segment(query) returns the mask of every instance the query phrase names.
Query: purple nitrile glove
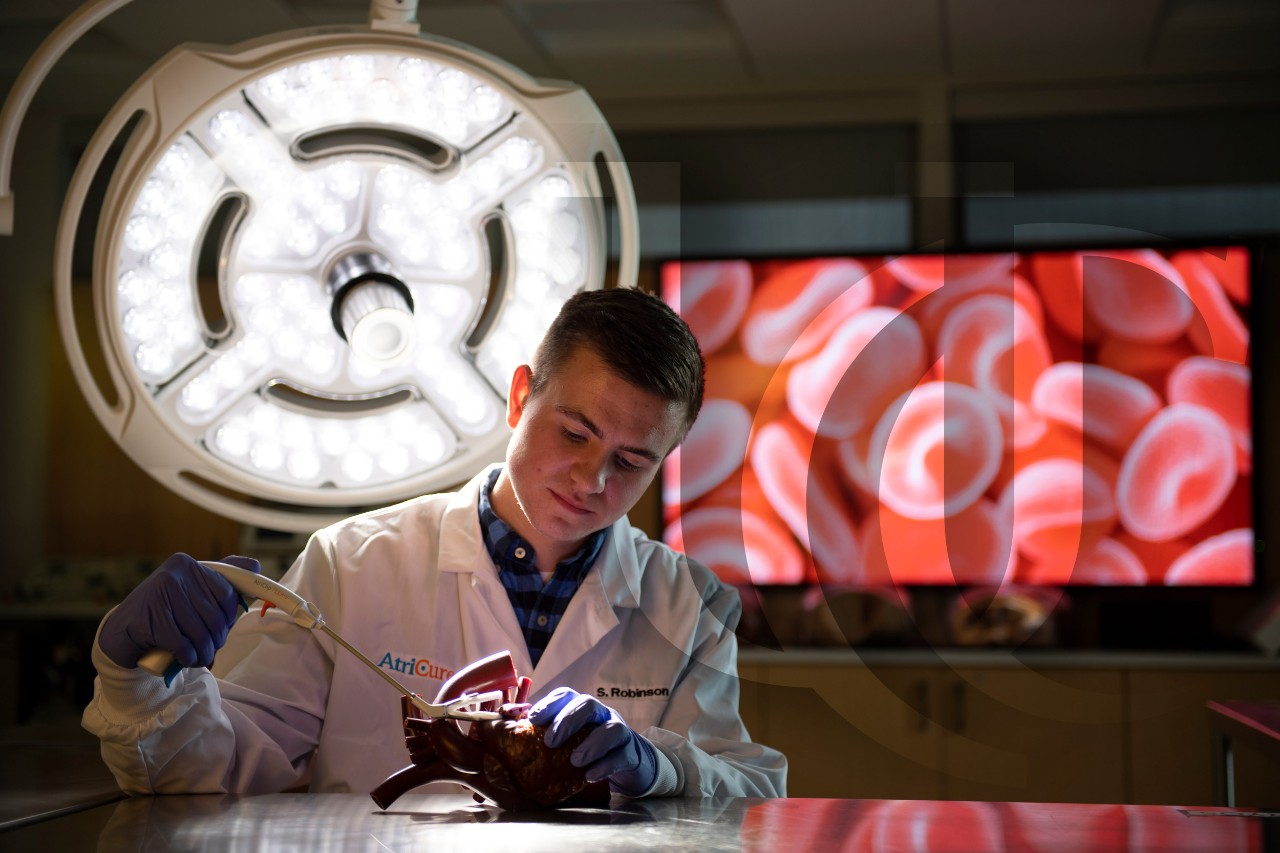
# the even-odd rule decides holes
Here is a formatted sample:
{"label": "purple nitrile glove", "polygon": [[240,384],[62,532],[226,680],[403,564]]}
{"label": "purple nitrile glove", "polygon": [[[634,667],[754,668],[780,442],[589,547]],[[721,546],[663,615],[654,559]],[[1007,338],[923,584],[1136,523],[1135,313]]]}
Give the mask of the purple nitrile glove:
{"label": "purple nitrile glove", "polygon": [[[190,556],[180,553],[170,557],[132,591],[108,616],[99,633],[99,645],[109,659],[124,668],[135,668],[140,658],[154,648],[169,652],[181,668],[206,667],[212,663],[215,653],[224,644],[242,601],[236,590],[219,574],[201,565]],[[221,561],[257,573],[262,573],[258,561],[251,558],[232,556]]]}
{"label": "purple nitrile glove", "polygon": [[531,708],[528,717],[536,725],[549,727],[544,741],[548,747],[557,748],[583,727],[592,724],[598,725],[571,754],[570,761],[574,766],[586,768],[586,779],[590,782],[608,779],[613,791],[631,797],[640,797],[652,787],[657,778],[658,764],[655,748],[643,737],[630,728],[616,711],[593,698],[566,687],[558,687]]}

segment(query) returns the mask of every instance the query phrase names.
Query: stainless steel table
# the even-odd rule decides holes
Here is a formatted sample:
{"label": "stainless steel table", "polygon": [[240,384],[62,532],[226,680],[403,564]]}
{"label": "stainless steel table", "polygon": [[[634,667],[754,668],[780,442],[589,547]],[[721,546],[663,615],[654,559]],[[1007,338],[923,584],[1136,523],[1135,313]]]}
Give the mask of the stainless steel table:
{"label": "stainless steel table", "polygon": [[1225,853],[1274,849],[1280,818],[1233,810],[1143,806],[819,799],[760,799],[615,801],[610,809],[517,813],[476,806],[466,795],[410,794],[382,813],[366,795],[279,794],[258,796],[178,796],[134,798],[0,832],[0,848],[7,852],[64,850],[130,851],[135,850],[464,851],[512,850],[520,853],[635,850],[768,851],[840,850],[845,851],[1010,851],[1211,851]]}
{"label": "stainless steel table", "polygon": [[81,729],[77,719],[0,728],[0,803],[0,830],[16,825],[123,799],[114,778],[101,759],[98,739]]}

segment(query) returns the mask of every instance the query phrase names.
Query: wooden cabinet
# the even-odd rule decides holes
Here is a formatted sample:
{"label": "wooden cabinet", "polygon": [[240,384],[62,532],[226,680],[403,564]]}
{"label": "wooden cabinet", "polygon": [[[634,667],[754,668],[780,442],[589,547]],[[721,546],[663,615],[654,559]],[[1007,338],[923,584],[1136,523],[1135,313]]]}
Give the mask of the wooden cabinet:
{"label": "wooden cabinet", "polygon": [[[1131,745],[1132,765],[1132,800],[1134,804],[1214,805],[1213,777],[1216,759],[1212,746],[1212,724],[1205,704],[1211,699],[1280,700],[1280,671],[1273,666],[1175,670],[1165,669],[1133,669],[1129,674],[1130,715],[1127,735]],[[1238,804],[1258,807],[1280,805],[1280,766],[1243,745],[1235,754],[1235,769]]]}
{"label": "wooden cabinet", "polygon": [[[741,710],[753,738],[783,751],[791,763],[787,790],[791,796],[1106,803],[1212,804],[1212,739],[1205,703],[1214,698],[1280,698],[1280,665],[1220,660],[1198,670],[1194,655],[1183,661],[1164,655],[1154,669],[1143,656],[942,652],[883,652],[860,655],[846,650],[746,654],[739,668],[743,683]],[[1267,780],[1248,762],[1237,769],[1241,790],[1251,790]],[[1212,671],[1215,664],[1235,671]]]}
{"label": "wooden cabinet", "polygon": [[953,722],[945,742],[946,798],[963,800],[1114,803],[1124,801],[1124,704],[1121,672],[1097,669],[964,667],[942,676]]}
{"label": "wooden cabinet", "polygon": [[788,794],[799,797],[896,798],[943,798],[943,728],[932,716],[931,705],[936,695],[936,673],[928,669],[904,668],[873,669],[857,665],[796,664],[798,665],[745,665],[739,668],[744,685],[742,715],[754,739],[783,751],[789,759]]}

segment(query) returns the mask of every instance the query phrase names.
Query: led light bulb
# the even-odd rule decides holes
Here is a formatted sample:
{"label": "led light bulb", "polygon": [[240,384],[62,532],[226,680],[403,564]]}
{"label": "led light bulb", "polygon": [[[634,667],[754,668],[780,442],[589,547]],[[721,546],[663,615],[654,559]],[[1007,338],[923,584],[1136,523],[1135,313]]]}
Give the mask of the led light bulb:
{"label": "led light bulb", "polygon": [[343,455],[351,444],[351,432],[345,421],[329,420],[321,427],[318,437],[319,446],[324,453],[336,457]]}
{"label": "led light bulb", "polygon": [[393,443],[385,445],[378,455],[378,465],[381,469],[394,476],[401,476],[408,470],[410,463],[410,457],[407,449],[399,444]]}
{"label": "led light bulb", "polygon": [[356,163],[349,161],[340,161],[325,168],[322,172],[326,185],[327,190],[335,195],[340,200],[349,201],[353,200],[359,195],[364,183],[363,171]]}
{"label": "led light bulb", "polygon": [[292,86],[291,79],[293,75],[291,68],[283,70],[267,75],[251,86],[252,90],[261,95],[274,105],[282,105],[286,103],[292,94]]}
{"label": "led light bulb", "polygon": [[532,199],[546,210],[557,210],[563,208],[572,194],[572,187],[568,180],[560,175],[551,175],[540,180],[533,190]]}
{"label": "led light bulb", "polygon": [[181,392],[181,403],[195,413],[204,413],[210,411],[216,406],[218,399],[216,384],[205,375],[192,380]]}
{"label": "led light bulb", "polygon": [[479,424],[489,412],[489,407],[487,401],[477,395],[468,395],[457,401],[457,416],[465,423],[473,426]]}
{"label": "led light bulb", "polygon": [[434,465],[444,458],[446,451],[446,446],[440,435],[435,432],[425,432],[416,439],[413,446],[415,454],[419,460],[429,465]]}
{"label": "led light bulb", "polygon": [[404,195],[413,181],[413,176],[407,169],[397,166],[393,166],[379,170],[375,179],[375,193],[386,202],[396,201]]}
{"label": "led light bulb", "polygon": [[294,450],[312,447],[314,440],[310,419],[299,414],[291,413],[282,419],[280,438],[281,442],[286,450]]}
{"label": "led light bulb", "polygon": [[402,408],[394,411],[386,417],[386,426],[389,434],[393,440],[407,445],[412,443],[416,436],[420,426],[416,418],[407,410]]}
{"label": "led light bulb", "polygon": [[535,304],[545,301],[552,289],[552,283],[544,271],[536,269],[522,268],[517,274],[515,281],[515,292],[518,298],[527,303]]}
{"label": "led light bulb", "polygon": [[368,452],[361,450],[352,450],[345,455],[341,462],[341,470],[352,482],[363,484],[371,478],[373,473],[373,459]]}
{"label": "led light bulb", "polygon": [[154,310],[139,307],[130,309],[123,315],[121,327],[125,334],[130,338],[137,341],[149,341],[157,336],[161,326],[159,318]]}
{"label": "led light bulb", "polygon": [[267,364],[271,354],[269,345],[263,338],[253,335],[248,335],[235,345],[234,351],[247,366],[254,369],[259,368]]}
{"label": "led light bulb", "polygon": [[243,363],[234,352],[230,352],[218,359],[208,370],[207,376],[219,386],[229,390],[238,388],[245,382],[245,371]]}
{"label": "led light bulb", "polygon": [[286,466],[289,473],[295,480],[305,482],[313,480],[321,473],[321,462],[319,456],[313,451],[309,449],[302,449],[291,452],[288,456]]}
{"label": "led light bulb", "polygon": [[502,180],[502,170],[497,162],[491,157],[485,157],[475,163],[465,173],[478,194],[483,197],[491,195],[496,191]]}
{"label": "led light bulb", "polygon": [[264,438],[258,438],[251,447],[249,453],[250,462],[254,467],[264,471],[273,471],[281,467],[284,462],[284,456],[280,445],[274,441]]}
{"label": "led light bulb", "polygon": [[251,436],[246,419],[242,417],[236,417],[216,429],[214,442],[217,447],[225,453],[233,457],[244,457],[249,451]]}
{"label": "led light bulb", "polygon": [[155,277],[148,272],[136,269],[126,269],[119,277],[117,287],[118,293],[123,303],[130,305],[146,305],[152,301],[159,289],[159,284]]}
{"label": "led light bulb", "polygon": [[136,206],[137,210],[143,213],[154,215],[164,213],[173,202],[168,183],[156,177],[151,177],[145,183],[139,194]]}
{"label": "led light bulb", "polygon": [[158,343],[142,343],[135,351],[135,363],[142,373],[150,378],[157,378],[166,374],[172,367],[174,363],[174,354],[172,348],[166,345]]}
{"label": "led light bulb", "polygon": [[177,278],[185,272],[185,267],[188,262],[187,258],[178,254],[173,245],[165,243],[159,246],[147,256],[147,264],[157,277],[163,279],[170,279]]}
{"label": "led light bulb", "polygon": [[438,73],[435,80],[435,87],[442,98],[446,101],[455,103],[464,101],[467,97],[469,85],[469,77],[462,72],[453,68],[445,68]]}
{"label": "led light bulb", "polygon": [[530,166],[538,152],[536,145],[529,139],[522,137],[514,137],[504,142],[497,150],[496,155],[500,163],[508,172],[515,173],[521,172]]}
{"label": "led light bulb", "polygon": [[245,319],[250,329],[258,335],[265,339],[270,339],[274,337],[283,323],[282,313],[278,307],[269,303],[263,303],[252,308]]}
{"label": "led light bulb", "polygon": [[332,347],[320,342],[314,341],[307,345],[302,357],[305,365],[312,374],[322,376],[330,372],[336,364],[336,352]]}
{"label": "led light bulb", "polygon": [[306,339],[295,326],[284,326],[274,336],[273,345],[276,352],[280,357],[289,360],[296,360],[301,358],[306,346]]}
{"label": "led light bulb", "polygon": [[459,178],[455,178],[444,184],[444,201],[455,210],[462,211],[471,207],[475,200],[474,190],[468,182]]}
{"label": "led light bulb", "polygon": [[415,93],[428,87],[431,79],[438,70],[428,61],[415,57],[408,57],[400,60],[397,66],[397,73],[402,86],[407,90]]}
{"label": "led light bulb", "polygon": [[160,242],[162,234],[160,223],[154,217],[143,215],[134,215],[127,223],[125,229],[125,245],[130,249],[136,252],[143,253],[149,252]]}
{"label": "led light bulb", "polygon": [[338,70],[346,79],[347,83],[353,87],[360,87],[367,86],[374,81],[375,67],[373,58],[368,55],[357,55],[343,56],[339,61]]}
{"label": "led light bulb", "polygon": [[448,271],[460,271],[468,268],[472,260],[472,255],[467,243],[460,239],[456,238],[442,241],[437,254],[441,268]]}

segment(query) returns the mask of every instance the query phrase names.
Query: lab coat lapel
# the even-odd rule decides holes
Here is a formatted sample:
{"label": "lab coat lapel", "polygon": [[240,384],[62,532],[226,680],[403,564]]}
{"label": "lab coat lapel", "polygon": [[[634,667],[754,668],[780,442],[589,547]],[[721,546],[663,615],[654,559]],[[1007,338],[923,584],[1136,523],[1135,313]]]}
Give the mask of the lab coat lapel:
{"label": "lab coat lapel", "polygon": [[582,654],[596,645],[619,624],[617,608],[635,608],[639,602],[639,568],[629,523],[625,517],[612,526],[594,565],[569,604],[533,674],[535,692],[541,693],[559,685],[557,680]]}
{"label": "lab coat lapel", "polygon": [[454,663],[460,667],[499,651],[510,650],[518,672],[527,673],[534,669],[510,602],[485,547],[480,533],[477,507],[479,484],[488,474],[487,468],[459,491],[442,515],[439,533],[439,571],[455,575],[461,621],[461,638],[452,638],[452,643],[461,640],[461,659]]}
{"label": "lab coat lapel", "polygon": [[465,665],[497,652],[508,650],[518,673],[529,673],[534,669],[526,645],[505,589],[497,579],[474,571],[470,576],[460,575],[458,585],[459,605],[462,615],[462,643],[465,656],[459,665]]}

